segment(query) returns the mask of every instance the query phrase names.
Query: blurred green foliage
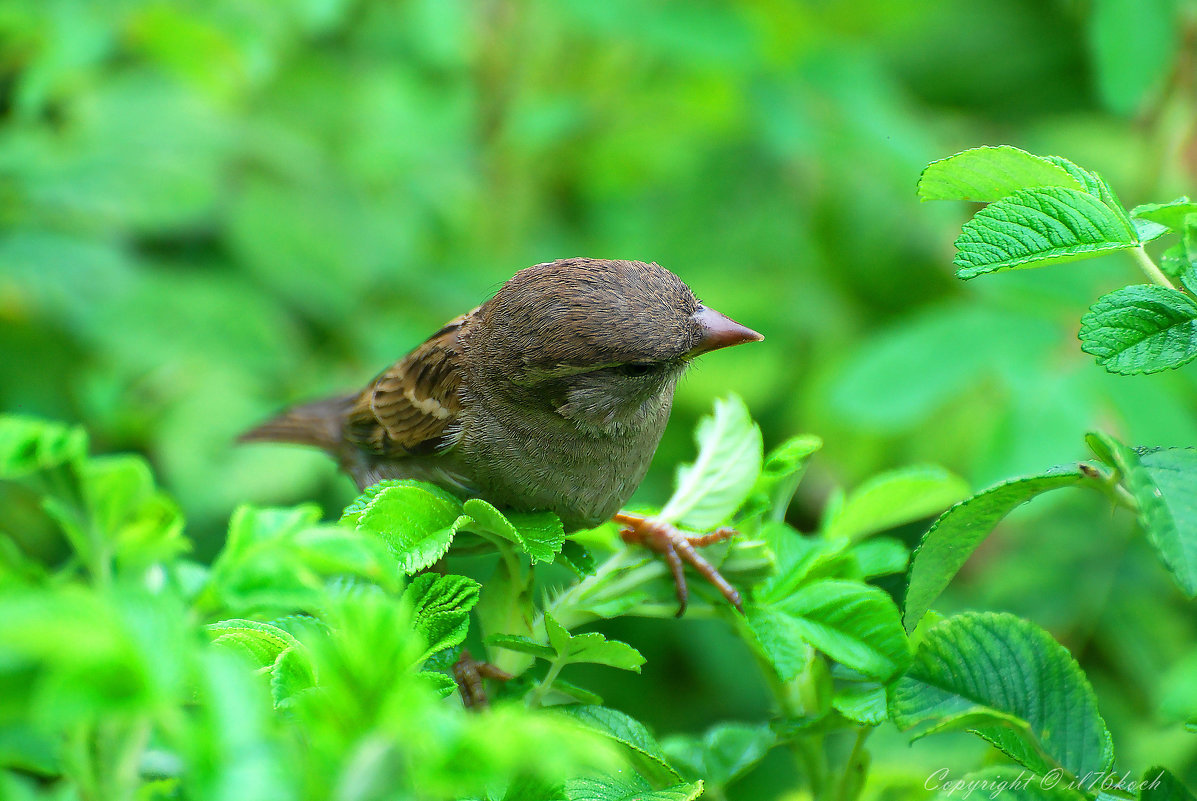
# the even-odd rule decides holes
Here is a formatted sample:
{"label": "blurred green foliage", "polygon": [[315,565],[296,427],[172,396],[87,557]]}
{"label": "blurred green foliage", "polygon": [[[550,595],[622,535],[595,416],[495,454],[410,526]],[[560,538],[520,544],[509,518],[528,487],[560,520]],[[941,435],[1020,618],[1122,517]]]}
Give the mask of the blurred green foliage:
{"label": "blurred green foliage", "polygon": [[[679,273],[709,303],[767,335],[764,345],[706,356],[681,386],[673,423],[641,495],[660,502],[698,415],[730,387],[744,396],[772,444],[801,429],[826,440],[793,520],[808,529],[821,514],[827,490],[902,463],[941,462],[977,486],[1083,456],[1082,433],[1101,428],[1134,445],[1197,445],[1197,371],[1123,379],[1097,370],[1075,342],[1078,313],[1096,296],[1135,278],[1125,256],[962,284],[951,277],[951,243],[968,209],[918,205],[913,184],[926,161],[986,141],[1064,155],[1103,174],[1127,205],[1197,192],[1197,92],[1193,67],[1197,8],[1192,0],[912,0],[703,2],[446,0],[8,0],[0,5],[0,408],[83,423],[99,451],[142,451],[184,511],[200,556],[213,554],[238,502],[345,504],[352,489],[318,453],[232,446],[234,435],[290,402],[360,385],[448,319],[480,301],[519,267],[572,254],[655,260]],[[1146,546],[1119,519],[1095,532],[1092,500],[1043,502],[1015,515],[967,567],[946,603],[1015,611],[1048,628],[1082,660],[1128,760],[1197,766],[1174,722],[1186,700],[1160,696],[1155,676],[1193,670],[1197,625]],[[740,663],[702,623],[617,629],[619,639],[654,642],[643,678],[602,694],[663,732],[751,715],[760,688],[735,686]],[[940,764],[943,744],[896,742],[877,762]],[[4,495],[5,528],[22,532],[23,498]],[[744,787],[745,798],[775,797],[788,778],[779,767],[775,787]]]}

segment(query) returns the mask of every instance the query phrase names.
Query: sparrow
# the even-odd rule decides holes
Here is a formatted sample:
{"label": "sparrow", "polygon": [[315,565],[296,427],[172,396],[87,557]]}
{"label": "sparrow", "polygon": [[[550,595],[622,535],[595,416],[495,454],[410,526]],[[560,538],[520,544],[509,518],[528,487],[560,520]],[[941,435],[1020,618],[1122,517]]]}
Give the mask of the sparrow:
{"label": "sparrow", "polygon": [[675,580],[682,615],[688,598],[681,562],[690,563],[739,609],[741,596],[694,548],[734,534],[729,528],[701,537],[687,535],[660,520],[619,512],[645,475],[669,417],[676,385],[692,359],[711,350],[763,339],[762,335],[703,304],[678,276],[653,262],[573,258],[533,265],[516,273],[487,302],[450,321],[359,391],[300,405],[241,435],[241,441],[287,442],[319,447],[333,457],[361,490],[382,480],[404,478],[431,482],[463,498],[479,497],[504,510],[554,512],[569,533],[615,519],[625,541],[644,544],[665,556]]}

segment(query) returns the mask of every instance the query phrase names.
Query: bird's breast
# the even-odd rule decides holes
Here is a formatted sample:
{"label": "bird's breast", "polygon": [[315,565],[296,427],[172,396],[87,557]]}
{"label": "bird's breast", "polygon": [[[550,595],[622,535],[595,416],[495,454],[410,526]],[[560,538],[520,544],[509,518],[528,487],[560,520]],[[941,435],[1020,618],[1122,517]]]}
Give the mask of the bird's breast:
{"label": "bird's breast", "polygon": [[463,422],[463,438],[455,450],[479,489],[479,495],[498,506],[519,510],[550,510],[559,515],[568,530],[592,527],[610,518],[628,500],[645,475],[668,418],[668,406],[651,416],[644,425],[615,436],[597,437],[585,433],[568,420],[552,413],[512,414],[503,409],[485,409],[476,404]]}

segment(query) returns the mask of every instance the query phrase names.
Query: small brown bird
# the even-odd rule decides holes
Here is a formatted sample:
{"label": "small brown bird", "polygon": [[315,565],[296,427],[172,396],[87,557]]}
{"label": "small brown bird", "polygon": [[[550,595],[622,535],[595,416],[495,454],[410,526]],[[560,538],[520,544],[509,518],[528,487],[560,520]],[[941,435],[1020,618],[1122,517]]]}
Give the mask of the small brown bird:
{"label": "small brown bird", "polygon": [[[384,479],[409,478],[431,482],[464,497],[479,497],[508,510],[552,510],[569,531],[594,526],[616,515],[644,477],[670,413],[675,386],[692,358],[714,349],[764,339],[761,335],[701,303],[682,279],[654,263],[576,258],[540,264],[519,271],[486,303],[451,321],[359,392],[302,405],[244,434],[241,441],[275,441],[312,445],[327,451],[362,489]],[[739,609],[740,595],[693,548],[734,533],[724,529],[712,536],[690,537],[655,519],[619,514],[625,541],[643,543],[664,555],[675,578],[682,614],[687,600],[681,561],[690,562]]]}

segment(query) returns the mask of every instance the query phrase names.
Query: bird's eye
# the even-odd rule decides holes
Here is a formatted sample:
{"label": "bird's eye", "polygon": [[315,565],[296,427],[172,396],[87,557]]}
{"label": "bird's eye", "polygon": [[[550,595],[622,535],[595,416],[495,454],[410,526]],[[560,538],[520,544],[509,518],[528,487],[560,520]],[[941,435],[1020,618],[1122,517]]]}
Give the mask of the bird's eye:
{"label": "bird's eye", "polygon": [[633,362],[616,366],[612,369],[620,375],[634,377],[643,376],[653,371],[657,367],[653,363],[643,362]]}

